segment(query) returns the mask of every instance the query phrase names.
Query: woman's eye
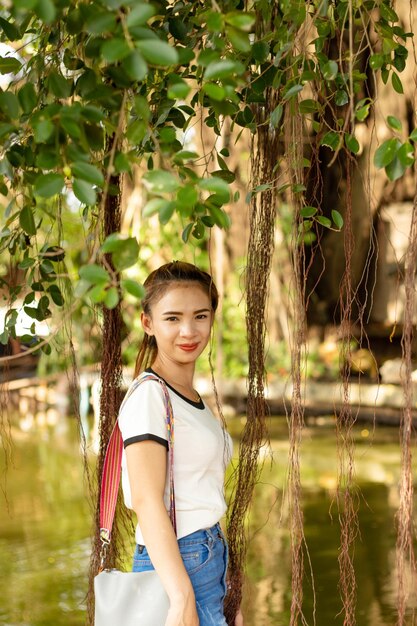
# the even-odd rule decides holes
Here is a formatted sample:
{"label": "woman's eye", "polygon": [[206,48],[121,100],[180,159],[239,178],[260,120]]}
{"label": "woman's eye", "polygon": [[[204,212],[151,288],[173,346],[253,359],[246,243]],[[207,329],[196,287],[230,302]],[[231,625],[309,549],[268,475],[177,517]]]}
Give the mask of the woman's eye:
{"label": "woman's eye", "polygon": [[177,321],[177,317],[171,316],[173,317],[170,317],[166,318],[166,321],[171,321],[169,322]]}
{"label": "woman's eye", "polygon": [[199,314],[197,317],[197,319],[207,319],[208,315],[206,314]]}

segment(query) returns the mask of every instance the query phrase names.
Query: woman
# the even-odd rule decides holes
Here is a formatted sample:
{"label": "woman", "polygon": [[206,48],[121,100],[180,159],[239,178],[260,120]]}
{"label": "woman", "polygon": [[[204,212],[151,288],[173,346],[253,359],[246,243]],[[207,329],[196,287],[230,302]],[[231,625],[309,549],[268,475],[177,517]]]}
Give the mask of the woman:
{"label": "woman", "polygon": [[[177,536],[167,513],[169,506],[169,489],[167,485],[167,457],[168,439],[162,388],[157,380],[146,380],[134,390],[120,411],[119,422],[125,448],[122,477],[125,503],[137,513],[136,544],[133,571],[157,570],[170,600],[170,608],[165,626],[227,626],[222,609],[226,588],[227,545],[219,524],[226,510],[223,488],[225,467],[231,456],[231,441],[221,424],[206,406],[194,388],[193,381],[196,361],[208,343],[218,300],[217,290],[209,274],[188,263],[174,262],[165,265],[151,273],[145,282],[146,292],[141,320],[145,335],[137,359],[135,377],[144,372],[151,372],[166,382],[173,409],[175,429],[174,474]],[[235,625],[242,624],[240,612]]]}

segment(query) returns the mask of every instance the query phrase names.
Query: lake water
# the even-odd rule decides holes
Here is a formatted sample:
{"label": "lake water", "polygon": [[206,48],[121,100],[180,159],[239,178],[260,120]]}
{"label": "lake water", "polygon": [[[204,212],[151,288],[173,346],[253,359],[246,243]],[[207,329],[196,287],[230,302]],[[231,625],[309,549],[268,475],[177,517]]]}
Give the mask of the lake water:
{"label": "lake water", "polygon": [[[28,432],[13,428],[12,463],[6,472],[2,455],[2,496],[0,523],[0,625],[7,626],[80,626],[85,623],[84,601],[89,550],[89,538],[92,516],[83,474],[83,467],[75,420],[67,418],[54,427],[33,428]],[[360,532],[355,551],[355,564],[358,591],[357,626],[386,626],[395,624],[395,529],[394,518],[398,504],[399,454],[398,431],[377,427],[371,434],[364,426],[356,429],[356,477],[360,492]],[[275,417],[271,422],[271,454],[266,450],[261,481],[257,487],[249,524],[250,540],[244,606],[247,626],[288,626],[291,597],[290,544],[287,508],[283,499],[286,478],[288,446],[286,421]],[[331,420],[323,420],[323,424],[305,428],[302,449],[303,508],[306,538],[312,566],[316,596],[316,626],[343,625],[338,587],[338,565],[339,527],[335,496],[338,463],[334,430]],[[313,625],[313,596],[308,578],[305,583],[305,616],[308,624]],[[231,422],[231,430],[237,438],[240,427],[240,419]]]}

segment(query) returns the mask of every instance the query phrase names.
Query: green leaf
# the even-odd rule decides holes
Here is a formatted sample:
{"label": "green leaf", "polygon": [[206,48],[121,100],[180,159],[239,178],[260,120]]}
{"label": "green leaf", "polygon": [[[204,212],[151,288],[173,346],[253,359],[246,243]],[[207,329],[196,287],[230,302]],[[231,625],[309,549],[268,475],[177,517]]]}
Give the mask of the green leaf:
{"label": "green leaf", "polygon": [[68,135],[74,139],[80,138],[82,133],[80,125],[78,120],[70,116],[62,114],[60,121],[61,126],[65,131]]}
{"label": "green leaf", "polygon": [[35,235],[37,231],[34,218],[33,212],[29,206],[25,205],[22,209],[19,214],[19,222],[22,229],[30,236]]}
{"label": "green leaf", "polygon": [[65,302],[62,294],[58,286],[54,284],[49,287],[48,287],[47,291],[50,295],[54,303],[58,306],[63,306]]}
{"label": "green leaf", "polygon": [[222,209],[214,205],[209,206],[209,211],[214,220],[215,224],[221,228],[227,229],[231,226],[231,221],[229,217],[226,212]]}
{"label": "green leaf", "polygon": [[214,61],[208,64],[205,71],[204,76],[206,80],[220,80],[231,77],[236,74],[243,74],[244,70],[244,66],[239,62],[229,58],[225,58],[220,60]]}
{"label": "green leaf", "polygon": [[29,257],[24,259],[18,264],[18,268],[21,269],[27,269],[31,267],[35,264],[35,259]]}
{"label": "green leaf", "polygon": [[125,39],[113,37],[113,38],[106,40],[101,47],[101,54],[104,60],[110,63],[114,63],[123,59],[129,55],[131,51],[130,47]]}
{"label": "green leaf", "polygon": [[199,195],[197,189],[193,185],[189,184],[179,189],[177,195],[177,204],[179,209],[187,209],[191,212],[198,200]]}
{"label": "green leaf", "polygon": [[34,138],[36,143],[45,143],[50,138],[54,131],[55,127],[52,121],[48,118],[40,117],[33,122]]}
{"label": "green leaf", "polygon": [[83,266],[79,269],[79,274],[81,279],[91,284],[96,285],[106,284],[110,282],[110,277],[107,271],[102,267],[96,264],[91,264]]}
{"label": "green leaf", "polygon": [[41,348],[42,352],[49,356],[52,352],[52,348],[50,344],[48,343],[44,343],[46,344],[42,344],[40,348]]}
{"label": "green leaf", "polygon": [[298,105],[300,113],[304,114],[315,113],[318,109],[318,104],[315,100],[311,99],[305,99],[300,101]]}
{"label": "green leaf", "polygon": [[346,91],[342,89],[338,89],[335,96],[335,102],[337,106],[343,106],[349,102],[349,98],[347,93]]}
{"label": "green leaf", "polygon": [[131,10],[126,19],[126,23],[129,28],[137,26],[145,25],[148,20],[155,15],[156,11],[152,5],[145,3],[137,3]]}
{"label": "green leaf", "polygon": [[226,36],[231,43],[234,49],[240,52],[246,53],[251,50],[251,45],[248,34],[237,29],[229,26],[226,30]]}
{"label": "green leaf", "polygon": [[198,153],[187,150],[181,150],[174,155],[173,158],[174,163],[179,164],[181,164],[185,162],[193,161],[199,158],[199,157]]}
{"label": "green leaf", "polygon": [[387,118],[387,122],[390,127],[394,130],[401,131],[402,129],[402,124],[400,120],[396,117],[388,114]]}
{"label": "green leaf", "polygon": [[336,61],[330,60],[323,65],[322,69],[323,77],[328,81],[334,80],[338,73],[338,65]]}
{"label": "green leaf", "polygon": [[396,138],[391,139],[387,140],[380,145],[376,151],[374,157],[374,165],[378,168],[383,168],[387,166],[395,157],[399,147],[401,146],[401,142]]}
{"label": "green leaf", "polygon": [[272,112],[270,116],[270,126],[273,128],[277,128],[281,120],[283,113],[283,106],[282,104],[278,104]]}
{"label": "green leaf", "polygon": [[164,225],[168,223],[172,216],[175,210],[175,204],[174,202],[170,202],[161,207],[159,211],[159,220],[162,225]]}
{"label": "green leaf", "polygon": [[163,198],[153,198],[148,202],[146,203],[143,209],[142,213],[144,217],[150,217],[155,214],[161,212],[159,211],[164,210],[164,207],[171,205],[171,201],[167,200]]}
{"label": "green leaf", "polygon": [[46,174],[40,174],[37,178],[35,182],[34,189],[35,194],[41,197],[45,198],[49,198],[61,192],[64,186],[65,182],[64,176],[60,174],[52,173]]}
{"label": "green leaf", "polygon": [[5,136],[17,131],[16,127],[12,124],[8,123],[0,123],[0,138],[5,137]]}
{"label": "green leaf", "polygon": [[415,143],[417,140],[417,128],[416,128],[411,132],[410,136],[410,140],[414,141]]}
{"label": "green leaf", "polygon": [[387,4],[383,2],[381,2],[379,7],[380,9],[381,17],[385,19],[387,21],[398,22],[398,16],[396,12]]}
{"label": "green leaf", "polygon": [[369,61],[369,62],[371,69],[375,71],[379,69],[384,65],[385,61],[385,56],[382,54],[374,54],[370,56]]}
{"label": "green leaf", "polygon": [[191,232],[194,226],[194,223],[189,223],[185,228],[182,233],[182,239],[186,244],[189,239]]}
{"label": "green leaf", "polygon": [[140,300],[144,297],[145,293],[145,289],[142,284],[134,280],[130,279],[125,279],[121,281],[121,287],[131,295]]}
{"label": "green leaf", "polygon": [[12,23],[1,17],[0,18],[0,27],[3,31],[9,41],[13,41],[20,40],[21,36],[19,31],[15,24]]}
{"label": "green leaf", "polygon": [[216,170],[211,172],[212,176],[218,177],[222,179],[227,183],[230,184],[234,181],[236,177],[235,173],[226,168],[227,169],[222,169]]}
{"label": "green leaf", "polygon": [[182,79],[177,82],[175,82],[169,86],[168,91],[168,98],[174,99],[174,100],[178,99],[182,100],[186,99],[192,88]]}
{"label": "green leaf", "polygon": [[301,210],[299,215],[303,218],[310,218],[317,214],[318,209],[316,207],[310,206],[304,206]]}
{"label": "green leaf", "polygon": [[255,13],[248,13],[235,11],[228,13],[224,16],[226,23],[242,31],[246,32],[250,32],[255,22],[256,18]]}
{"label": "green leaf", "polygon": [[355,136],[350,134],[346,134],[345,137],[345,143],[347,147],[353,154],[357,154],[359,152],[360,146],[358,141]]}
{"label": "green leaf", "polygon": [[368,103],[356,109],[355,114],[356,119],[361,122],[365,120],[368,116],[369,115],[370,103]]}
{"label": "green leaf", "polygon": [[114,32],[117,23],[116,20],[116,15],[112,12],[104,11],[100,12],[95,11],[93,15],[87,20],[86,25],[86,30],[91,34],[100,34],[108,32]]}
{"label": "green leaf", "polygon": [[285,92],[283,96],[283,100],[286,101],[290,99],[295,96],[303,90],[303,85],[297,84],[291,87]]}
{"label": "green leaf", "polygon": [[137,260],[139,252],[139,246],[136,238],[114,233],[107,237],[101,248],[102,252],[112,254],[112,258],[115,268],[120,271],[128,268],[135,264]]}
{"label": "green leaf", "polygon": [[114,161],[114,166],[117,173],[126,172],[130,172],[132,167],[132,161],[129,154],[122,152],[116,154]]}
{"label": "green leaf", "polygon": [[400,161],[404,167],[409,167],[413,165],[415,160],[414,155],[414,151],[413,147],[409,142],[405,142],[399,149],[396,156]]}
{"label": "green leaf", "polygon": [[141,52],[146,61],[153,65],[160,66],[168,66],[178,64],[178,54],[175,48],[171,46],[163,40],[149,40],[137,41],[136,46]]}
{"label": "green leaf", "polygon": [[41,265],[40,266],[44,274],[50,274],[54,273],[54,267],[52,263],[48,259],[44,259],[41,263]]}
{"label": "green leaf", "polygon": [[226,93],[225,89],[221,86],[215,83],[205,83],[203,86],[203,91],[212,99],[217,101],[221,101],[225,99]]}
{"label": "green leaf", "polygon": [[332,219],[337,229],[338,228],[340,230],[342,229],[344,222],[342,215],[337,210],[333,210],[331,211]]}
{"label": "green leaf", "polygon": [[72,164],[71,167],[72,174],[77,178],[78,178],[101,187],[104,183],[104,177],[102,172],[95,166],[91,164],[81,161]]}
{"label": "green leaf", "polygon": [[14,93],[7,91],[3,92],[0,92],[0,110],[8,117],[12,119],[17,119],[19,116],[19,102],[17,97]]}
{"label": "green leaf", "polygon": [[95,189],[87,181],[80,179],[74,179],[73,184],[73,192],[76,197],[80,202],[89,206],[97,204],[96,203],[97,198]]}
{"label": "green leaf", "polygon": [[[106,290],[106,285],[102,284],[101,284],[94,286],[89,292],[89,296],[92,302],[97,303],[102,303],[105,299],[107,291]],[[85,282],[81,280],[79,284]],[[84,294],[79,294],[82,295]]]}
{"label": "green leaf", "polygon": [[147,131],[147,127],[145,122],[140,119],[136,119],[129,123],[126,134],[127,139],[129,140],[131,144],[136,145],[136,146],[141,143],[145,136]]}
{"label": "green leaf", "polygon": [[230,198],[230,189],[228,184],[223,179],[216,176],[211,178],[200,179],[198,183],[200,188],[209,191],[218,195],[221,199],[223,203],[229,202]]}
{"label": "green leaf", "polygon": [[339,134],[333,131],[329,131],[324,135],[320,141],[320,145],[327,146],[331,148],[331,149],[335,151],[339,146],[340,140]]}
{"label": "green leaf", "polygon": [[146,172],[143,178],[145,185],[150,192],[155,193],[168,193],[173,192],[177,190],[179,186],[179,182],[177,178],[170,172],[163,170],[158,169]]}
{"label": "green leaf", "polygon": [[205,233],[205,227],[203,222],[199,219],[198,218],[194,225],[192,232],[192,234],[195,238],[199,240],[203,238]]}
{"label": "green leaf", "polygon": [[207,29],[212,32],[218,33],[222,31],[224,24],[223,15],[216,11],[212,11],[205,13],[206,17]]}
{"label": "green leaf", "polygon": [[395,181],[403,176],[407,168],[400,160],[396,154],[391,162],[385,167],[385,171],[388,177],[391,181]]}
{"label": "green leaf", "polygon": [[147,75],[148,71],[148,67],[141,53],[137,50],[133,50],[123,61],[123,67],[129,77],[133,80],[137,81],[141,81],[145,79]]}
{"label": "green leaf", "polygon": [[331,228],[332,223],[330,219],[324,216],[321,215],[315,218],[318,223],[327,228]]}
{"label": "green leaf", "polygon": [[41,20],[45,23],[49,24],[55,19],[56,15],[56,10],[53,0],[38,0],[34,8],[35,12]]}
{"label": "green leaf", "polygon": [[53,69],[48,76],[48,85],[50,90],[56,97],[61,99],[68,98],[71,94],[72,87],[72,83],[66,79],[60,74]]}
{"label": "green leaf", "polygon": [[0,57],[0,74],[17,74],[22,67],[22,63],[17,59],[13,57],[9,56]]}
{"label": "green leaf", "polygon": [[402,94],[404,93],[403,86],[401,80],[398,75],[394,72],[392,74],[392,84],[394,89],[397,93]]}
{"label": "green leaf", "polygon": [[34,86],[32,82],[27,82],[18,92],[18,99],[21,107],[24,113],[31,113],[36,106],[38,99],[37,93]]}
{"label": "green leaf", "polygon": [[259,63],[265,62],[268,57],[269,53],[269,44],[263,41],[258,41],[253,44],[252,49],[252,54],[254,59]]}

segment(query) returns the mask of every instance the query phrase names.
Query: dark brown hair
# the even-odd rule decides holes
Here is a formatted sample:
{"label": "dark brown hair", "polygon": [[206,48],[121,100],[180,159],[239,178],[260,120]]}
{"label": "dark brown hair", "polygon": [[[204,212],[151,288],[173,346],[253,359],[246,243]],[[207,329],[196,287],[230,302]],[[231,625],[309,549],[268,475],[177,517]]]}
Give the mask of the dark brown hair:
{"label": "dark brown hair", "polygon": [[[216,287],[210,274],[187,262],[174,261],[161,266],[152,272],[147,278],[144,283],[145,291],[145,295],[142,301],[142,309],[145,314],[150,315],[152,306],[160,299],[173,284],[178,283],[195,283],[202,288],[209,298],[211,302],[212,311],[215,312],[218,305],[218,292]],[[141,371],[152,365],[157,355],[157,345],[154,337],[145,334],[140,345],[139,351],[136,362],[134,377],[138,376]]]}

